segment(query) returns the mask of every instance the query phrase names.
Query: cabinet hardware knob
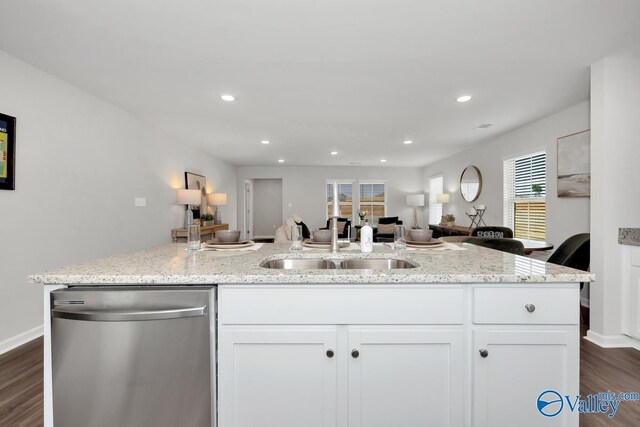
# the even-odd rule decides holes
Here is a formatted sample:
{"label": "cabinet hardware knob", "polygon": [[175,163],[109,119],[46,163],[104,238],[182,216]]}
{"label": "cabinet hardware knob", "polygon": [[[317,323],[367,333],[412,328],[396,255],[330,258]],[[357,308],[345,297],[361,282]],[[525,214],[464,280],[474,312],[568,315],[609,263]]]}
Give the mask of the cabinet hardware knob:
{"label": "cabinet hardware knob", "polygon": [[353,349],[351,353],[351,356],[354,358],[358,358],[359,356],[359,351],[357,349]]}
{"label": "cabinet hardware knob", "polygon": [[332,358],[334,355],[334,351],[332,349],[328,349],[326,352],[326,354],[328,358]]}
{"label": "cabinet hardware knob", "polygon": [[534,304],[526,304],[525,306],[526,310],[530,313],[532,313],[534,312],[536,308]]}
{"label": "cabinet hardware knob", "polygon": [[481,357],[485,358],[488,357],[489,353],[488,350],[484,349],[480,349],[479,352]]}

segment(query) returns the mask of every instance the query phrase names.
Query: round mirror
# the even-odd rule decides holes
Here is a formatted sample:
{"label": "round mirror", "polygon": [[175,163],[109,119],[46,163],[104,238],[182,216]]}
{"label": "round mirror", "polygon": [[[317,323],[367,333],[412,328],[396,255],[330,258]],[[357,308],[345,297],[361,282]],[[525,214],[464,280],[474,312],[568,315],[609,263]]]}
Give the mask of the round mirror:
{"label": "round mirror", "polygon": [[465,201],[472,202],[478,198],[481,192],[482,186],[482,177],[479,169],[475,166],[471,165],[471,166],[466,167],[462,173],[460,180],[460,192]]}

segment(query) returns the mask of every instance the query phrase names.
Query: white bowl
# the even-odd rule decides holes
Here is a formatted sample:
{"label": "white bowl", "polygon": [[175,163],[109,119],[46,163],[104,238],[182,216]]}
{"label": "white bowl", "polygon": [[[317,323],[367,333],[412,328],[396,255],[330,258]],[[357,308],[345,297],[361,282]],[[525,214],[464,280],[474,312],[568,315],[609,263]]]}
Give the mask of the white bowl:
{"label": "white bowl", "polygon": [[317,231],[313,231],[313,240],[317,242],[330,242],[331,240],[331,230],[315,230]]}
{"label": "white bowl", "polygon": [[237,242],[239,239],[240,235],[240,231],[238,230],[220,230],[215,232],[215,239],[216,239],[220,242],[226,243]]}
{"label": "white bowl", "polygon": [[427,229],[411,229],[409,232],[412,241],[422,242],[426,242],[431,240],[433,232],[433,230]]}

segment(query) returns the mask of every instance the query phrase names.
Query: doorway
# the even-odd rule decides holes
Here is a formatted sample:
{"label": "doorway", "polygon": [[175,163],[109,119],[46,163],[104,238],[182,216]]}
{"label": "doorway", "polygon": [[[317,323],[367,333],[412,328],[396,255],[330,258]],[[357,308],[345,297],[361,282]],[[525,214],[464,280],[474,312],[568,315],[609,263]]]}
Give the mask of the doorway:
{"label": "doorway", "polygon": [[245,202],[245,206],[254,208],[249,211],[250,222],[253,224],[252,234],[251,238],[258,239],[269,239],[274,238],[276,229],[282,225],[283,221],[283,215],[282,202],[283,198],[282,191],[283,184],[281,179],[252,179],[252,204],[250,205]]}

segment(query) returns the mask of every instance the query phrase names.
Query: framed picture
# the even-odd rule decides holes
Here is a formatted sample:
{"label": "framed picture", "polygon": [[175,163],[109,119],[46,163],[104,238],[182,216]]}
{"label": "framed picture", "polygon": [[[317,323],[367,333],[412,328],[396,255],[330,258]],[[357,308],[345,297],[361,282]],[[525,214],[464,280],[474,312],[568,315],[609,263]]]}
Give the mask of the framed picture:
{"label": "framed picture", "polygon": [[15,145],[16,123],[16,119],[17,118],[0,113],[0,189],[9,190],[15,190]]}
{"label": "framed picture", "polygon": [[201,206],[190,206],[191,211],[192,209],[194,219],[200,218],[201,210],[205,212],[207,208],[206,179],[204,176],[189,172],[185,172],[185,189],[196,189],[201,191]]}
{"label": "framed picture", "polygon": [[558,197],[590,197],[590,129],[580,132],[565,136],[557,139],[557,187]]}

